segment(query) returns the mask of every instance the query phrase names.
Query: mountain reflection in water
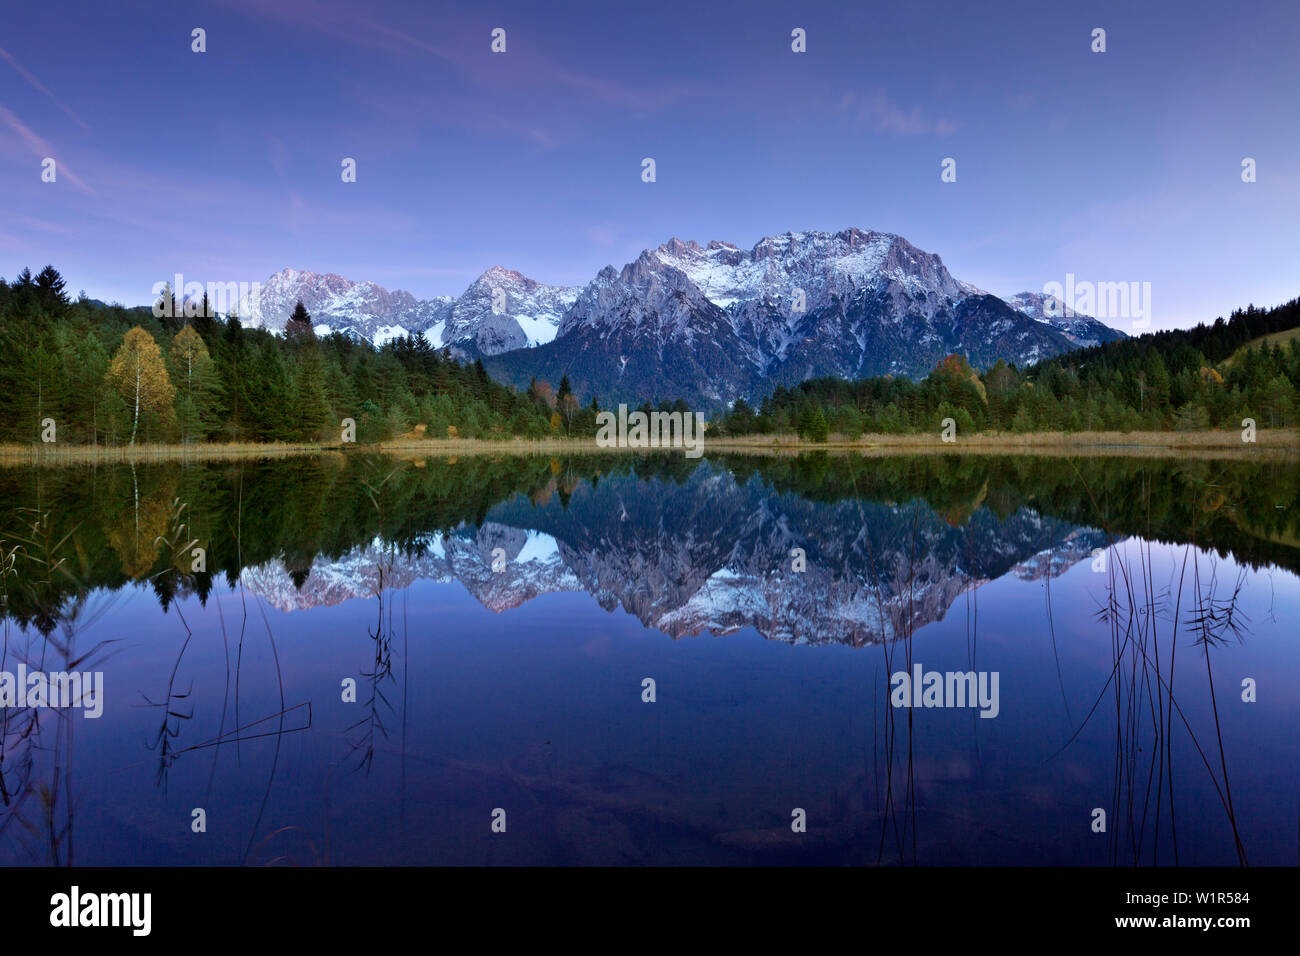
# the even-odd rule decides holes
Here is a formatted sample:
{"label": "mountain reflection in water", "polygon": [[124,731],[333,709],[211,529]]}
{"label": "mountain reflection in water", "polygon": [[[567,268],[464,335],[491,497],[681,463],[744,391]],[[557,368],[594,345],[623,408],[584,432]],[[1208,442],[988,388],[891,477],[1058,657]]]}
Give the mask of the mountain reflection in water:
{"label": "mountain reflection in water", "polygon": [[[0,861],[10,864],[755,863],[952,864],[1295,863],[1300,668],[1288,622],[1300,607],[1296,469],[1291,463],[935,456],[909,458],[606,456],[403,460],[353,454],[239,463],[0,470],[0,561],[5,612],[4,667],[104,672],[105,716],[11,705],[2,710]],[[890,707],[890,675],[924,671],[998,671],[1001,703],[995,720],[963,708]],[[506,810],[506,833],[490,830],[495,808]],[[795,808],[805,811],[807,832],[791,830]],[[194,809],[203,809],[207,832],[193,832]]]}

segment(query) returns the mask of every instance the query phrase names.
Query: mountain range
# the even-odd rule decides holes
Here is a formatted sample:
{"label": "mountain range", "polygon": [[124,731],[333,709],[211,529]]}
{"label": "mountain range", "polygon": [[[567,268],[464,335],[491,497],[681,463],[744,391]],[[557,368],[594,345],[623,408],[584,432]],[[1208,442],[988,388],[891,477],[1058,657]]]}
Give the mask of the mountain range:
{"label": "mountain range", "polygon": [[[385,588],[404,588],[419,580],[458,582],[490,611],[503,612],[550,592],[587,592],[608,612],[621,608],[648,626],[676,638],[752,628],[764,637],[789,643],[865,645],[894,639],[940,618],[964,592],[1009,574],[1026,581],[1058,576],[1108,543],[1104,531],[1074,526],[1023,507],[1001,518],[980,507],[963,523],[923,505],[849,501],[822,503],[779,491],[759,479],[740,481],[730,471],[705,464],[683,481],[609,477],[595,485],[581,484],[566,501],[549,490],[532,499],[518,495],[489,509],[483,522],[426,534],[399,547],[377,540],[334,556],[319,555],[297,581],[282,559],[244,568],[240,578],[245,587],[282,611],[302,610],[376,596]],[[803,548],[807,568],[794,571],[790,553]],[[505,568],[493,571],[494,548],[505,551]]]}
{"label": "mountain range", "polygon": [[238,307],[242,322],[281,330],[296,302],[302,300],[321,335],[338,332],[382,345],[398,337],[423,332],[431,344],[466,360],[481,358],[493,378],[523,387],[534,377],[556,383],[567,374],[575,394],[608,403],[681,397],[701,409],[764,396],[776,384],[792,385],[818,375],[857,378],[879,375],[923,377],[947,354],[962,353],[981,370],[1001,359],[1022,366],[1069,350],[1123,338],[1125,334],[1040,293],[1023,292],[1004,300],[953,277],[938,256],[919,249],[897,235],[849,229],[836,233],[800,232],[765,238],[748,250],[718,240],[704,245],[675,238],[618,269],[608,265],[583,287],[549,286],[498,265],[484,272],[461,296],[419,300],[409,293],[338,276],[286,269],[274,275]]}

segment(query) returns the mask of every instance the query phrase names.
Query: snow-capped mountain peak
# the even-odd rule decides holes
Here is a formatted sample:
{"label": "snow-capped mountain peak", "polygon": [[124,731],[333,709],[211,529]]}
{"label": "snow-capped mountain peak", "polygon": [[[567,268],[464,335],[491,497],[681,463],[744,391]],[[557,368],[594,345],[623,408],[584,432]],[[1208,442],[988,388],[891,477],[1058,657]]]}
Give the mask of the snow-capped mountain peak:
{"label": "snow-capped mountain peak", "polygon": [[444,342],[458,346],[462,351],[489,355],[550,342],[555,338],[563,315],[577,297],[579,289],[544,285],[516,271],[498,265],[490,268],[471,284],[450,310],[446,327],[442,334]]}
{"label": "snow-capped mountain peak", "polygon": [[1075,310],[1057,297],[1046,294],[1025,291],[1011,296],[1005,300],[1011,307],[1035,320],[1058,330],[1072,342],[1080,347],[1092,346],[1124,337],[1122,333],[1089,316]]}
{"label": "snow-capped mountain peak", "polygon": [[428,329],[444,318],[453,301],[450,296],[421,301],[404,290],[389,290],[371,281],[353,281],[333,273],[318,273],[287,268],[270,276],[261,286],[256,295],[245,298],[238,306],[238,315],[245,325],[282,331],[297,302],[302,301],[319,333],[340,332],[369,340],[378,345],[396,337]]}
{"label": "snow-capped mountain peak", "polygon": [[488,371],[516,384],[567,374],[576,391],[609,402],[626,398],[655,401],[671,395],[711,408],[740,398],[759,399],[777,384],[790,386],[811,377],[925,376],[946,354],[963,353],[977,367],[987,367],[999,358],[1023,365],[1117,333],[1085,317],[1045,322],[951,274],[938,255],[919,249],[897,234],[850,228],[838,232],[800,231],[765,237],[748,250],[724,241],[699,242],[675,238],[641,253],[619,271],[608,266],[580,291],[560,323],[556,343],[535,356],[506,352]]}
{"label": "snow-capped mountain peak", "polygon": [[373,281],[353,281],[332,273],[319,273],[286,268],[268,278],[256,295],[239,302],[238,313],[245,325],[282,330],[297,302],[302,301],[319,333],[342,332],[381,346],[397,337],[423,332],[434,347],[449,347],[463,358],[476,353],[486,355],[552,341],[562,316],[579,290],[545,285],[498,264],[476,279],[461,297],[440,296],[424,301],[403,290],[389,290]]}
{"label": "snow-capped mountain peak", "polygon": [[1124,335],[1089,317],[1072,313],[1044,295],[1025,292],[1003,300],[953,276],[938,255],[921,250],[899,235],[852,227],[836,232],[808,230],[765,237],[747,249],[726,241],[699,242],[675,238],[643,252],[620,269],[608,265],[583,287],[548,286],[498,263],[485,271],[460,296],[421,300],[406,292],[338,276],[286,269],[270,277],[254,301],[240,304],[244,322],[281,329],[300,298],[320,333],[343,332],[382,345],[398,336],[422,332],[436,348],[448,347],[458,358],[492,358],[488,371],[520,387],[536,376],[553,382],[566,373],[578,394],[610,400],[684,398],[710,408],[741,397],[760,398],[777,384],[792,385],[814,376],[925,375],[943,357],[957,351],[981,369],[1000,358],[1022,365],[1074,348],[1112,340]]}

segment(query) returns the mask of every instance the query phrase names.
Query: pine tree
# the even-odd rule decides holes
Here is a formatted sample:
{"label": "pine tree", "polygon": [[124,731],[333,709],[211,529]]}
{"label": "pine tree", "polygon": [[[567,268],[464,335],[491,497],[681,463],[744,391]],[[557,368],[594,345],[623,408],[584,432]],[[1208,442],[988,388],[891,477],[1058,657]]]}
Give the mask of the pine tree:
{"label": "pine tree", "polygon": [[325,371],[320,353],[313,343],[303,349],[295,375],[293,404],[294,426],[299,438],[310,441],[317,439],[332,417],[326,394]]}
{"label": "pine tree", "polygon": [[1143,410],[1154,409],[1162,414],[1170,399],[1170,378],[1166,365],[1157,349],[1152,347],[1147,353],[1142,370],[1145,398]]}
{"label": "pine tree", "polygon": [[829,425],[822,408],[819,404],[813,412],[810,419],[808,431],[808,436],[813,442],[822,443],[827,442],[829,435]]}
{"label": "pine tree", "polygon": [[47,333],[40,335],[20,353],[17,387],[11,397],[21,423],[18,434],[34,440],[40,435],[46,419],[53,419],[56,423],[66,426],[68,419],[64,412],[64,403],[67,393],[67,383],[64,377],[58,344]]}
{"label": "pine tree", "polygon": [[811,432],[813,425],[813,413],[811,405],[805,404],[799,412],[796,422],[796,432],[800,438],[806,438]]}
{"label": "pine tree", "polygon": [[207,438],[218,428],[220,407],[220,386],[217,372],[204,340],[192,326],[187,325],[175,336],[169,356],[169,364],[179,393],[176,408],[183,440]]}
{"label": "pine tree", "polygon": [[69,387],[66,408],[69,422],[84,440],[93,444],[98,443],[102,421],[101,407],[104,397],[103,381],[109,365],[109,354],[97,335],[92,332],[77,337],[65,351],[65,374]]}
{"label": "pine tree", "polygon": [[1034,424],[1032,416],[1026,404],[1022,403],[1018,408],[1011,422],[1011,430],[1016,433],[1027,433],[1033,430]]}
{"label": "pine tree", "polygon": [[262,342],[247,374],[241,378],[244,405],[250,416],[249,424],[258,439],[269,441],[282,441],[294,438],[292,391],[287,370],[279,347],[274,339]]}
{"label": "pine tree", "polygon": [[1291,423],[1295,400],[1295,389],[1283,375],[1279,374],[1272,378],[1262,392],[1260,404],[1269,427],[1288,427]]}
{"label": "pine tree", "polygon": [[219,394],[223,397],[222,414],[232,435],[240,435],[246,430],[250,414],[244,403],[244,391],[243,382],[245,370],[251,367],[252,359],[245,332],[236,315],[230,314],[224,324],[222,334],[213,352],[220,388]]}
{"label": "pine tree", "polygon": [[154,303],[152,311],[157,318],[164,320],[171,319],[181,314],[180,305],[169,282],[165,282],[163,288]]}
{"label": "pine tree", "polygon": [[36,277],[35,284],[38,300],[42,308],[52,316],[61,317],[66,314],[69,300],[65,290],[66,283],[60,273],[51,265],[47,265]]}
{"label": "pine tree", "polygon": [[310,315],[300,299],[286,323],[285,330],[286,340],[295,343],[303,341],[313,341],[315,336]]}

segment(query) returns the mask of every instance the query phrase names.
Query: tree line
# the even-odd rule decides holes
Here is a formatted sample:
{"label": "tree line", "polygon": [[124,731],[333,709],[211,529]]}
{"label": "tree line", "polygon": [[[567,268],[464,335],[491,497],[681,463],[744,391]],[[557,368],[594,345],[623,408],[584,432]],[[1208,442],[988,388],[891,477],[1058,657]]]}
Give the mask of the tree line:
{"label": "tree line", "polygon": [[0,441],[39,442],[52,421],[58,443],[117,445],[141,442],[200,442],[339,441],[344,418],[356,422],[356,441],[367,444],[404,435],[459,438],[540,437],[596,434],[596,402],[582,403],[563,379],[557,388],[540,381],[521,392],[490,379],[480,362],[460,362],[446,349],[435,349],[421,333],[396,339],[379,348],[340,333],[318,338],[306,308],[299,301],[282,334],[243,326],[236,315],[217,316],[206,301],[157,303],[158,308],[109,305],[81,296],[72,301],[60,272],[49,265],[34,277],[27,268],[11,283],[0,279],[0,389],[6,397],[0,416]]}
{"label": "tree line", "polygon": [[[463,362],[417,333],[377,347],[338,332],[319,338],[301,301],[280,333],[243,326],[236,315],[217,316],[204,301],[181,303],[165,288],[161,308],[112,306],[84,297],[71,300],[61,273],[48,265],[35,276],[27,268],[11,283],[0,280],[0,441],[36,443],[55,434],[59,443],[117,445],[141,442],[198,442],[339,441],[344,418],[356,422],[356,441],[367,444],[400,436],[477,439],[596,435],[599,404],[574,394],[566,377],[556,386],[535,379],[522,391],[490,379],[481,361]],[[1242,349],[1249,342],[1300,326],[1299,298],[1270,310],[1248,307],[1210,325],[1155,333],[1070,352],[1022,369],[1001,361],[980,374],[960,355],[949,356],[921,381],[886,376],[859,380],[821,378],[775,388],[756,408],[741,398],[709,424],[713,435],[795,433],[817,442],[837,434],[929,432],[951,417],[959,433],[1108,430],[1119,431],[1237,427],[1248,417],[1261,428],[1292,427],[1299,422],[1300,338]],[[656,410],[689,412],[685,401],[659,401]]]}
{"label": "tree line", "polygon": [[1300,425],[1300,333],[1282,344],[1263,337],[1300,327],[1300,298],[1273,309],[1248,308],[1194,329],[1164,331],[1069,352],[1021,369],[1000,360],[983,374],[975,371],[960,354],[947,357],[922,381],[885,376],[852,381],[836,378],[811,379],[792,387],[779,386],[756,408],[740,399],[714,423],[713,432],[731,435],[794,433],[814,441],[826,441],[831,432],[853,438],[865,433],[936,432],[945,418],[953,418],[959,434],[977,432],[1192,430],[1210,428],[1240,428],[1243,419],[1254,419],[1258,428],[1282,428]]}

